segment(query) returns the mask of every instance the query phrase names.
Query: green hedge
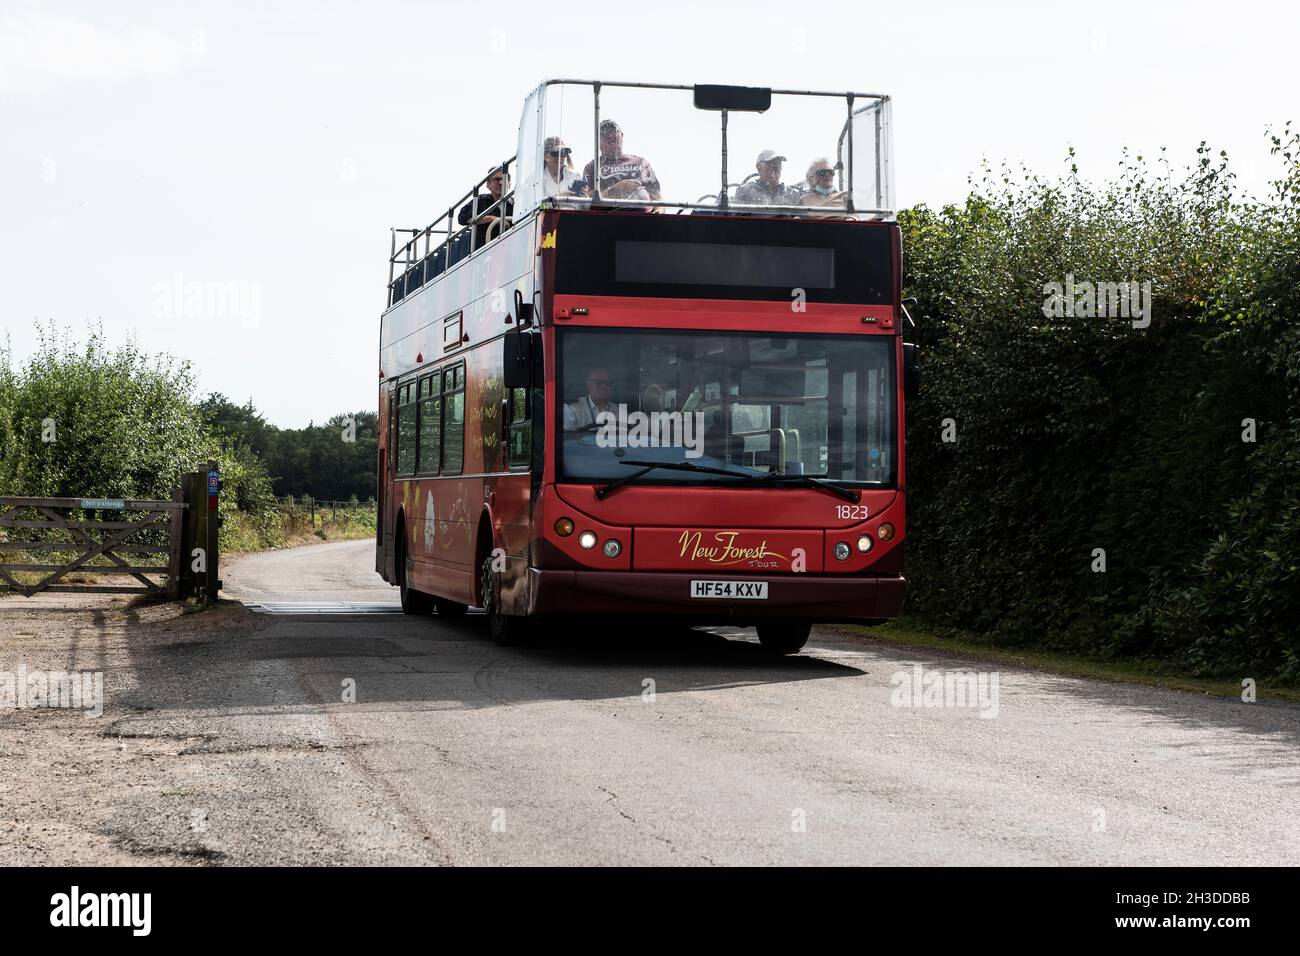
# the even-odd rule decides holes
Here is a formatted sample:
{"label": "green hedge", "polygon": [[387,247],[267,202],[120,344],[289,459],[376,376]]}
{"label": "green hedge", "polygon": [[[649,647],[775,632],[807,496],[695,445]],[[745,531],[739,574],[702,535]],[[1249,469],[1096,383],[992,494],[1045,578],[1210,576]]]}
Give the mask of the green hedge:
{"label": "green hedge", "polygon": [[[924,392],[908,411],[909,611],[927,623],[983,633],[1002,643],[1165,660],[1186,671],[1300,679],[1300,165],[1300,139],[1289,128],[1272,142],[1283,171],[1267,201],[1248,201],[1237,194],[1226,156],[1202,148],[1190,173],[1175,177],[1163,155],[1155,164],[1126,155],[1116,178],[1095,186],[1080,179],[1074,166],[1060,181],[987,168],[965,205],[936,211],[921,207],[902,213],[906,293],[919,299],[917,341],[923,346]],[[1127,318],[1044,315],[1047,283],[1151,281],[1154,296],[1151,325],[1139,329]],[[1255,420],[1256,442],[1243,442],[1244,419]],[[1094,573],[1094,549],[1105,549],[1106,571]],[[945,419],[955,423],[957,441],[942,441]]]}

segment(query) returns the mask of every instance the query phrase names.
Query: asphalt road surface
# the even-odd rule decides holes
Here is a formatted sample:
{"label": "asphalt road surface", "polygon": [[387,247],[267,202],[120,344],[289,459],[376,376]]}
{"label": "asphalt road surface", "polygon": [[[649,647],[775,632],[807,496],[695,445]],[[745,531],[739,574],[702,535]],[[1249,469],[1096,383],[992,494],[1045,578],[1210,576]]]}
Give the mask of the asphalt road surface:
{"label": "asphalt road surface", "polygon": [[[898,648],[830,630],[817,630],[801,656],[765,657],[751,632],[565,625],[534,646],[501,649],[487,638],[484,618],[408,618],[391,612],[397,593],[373,573],[373,543],[363,540],[248,556],[223,566],[227,597],[278,612],[245,617],[245,626],[137,652],[128,711],[113,722],[112,735],[133,747],[155,742],[159,756],[141,772],[166,777],[166,785],[119,796],[107,812],[117,844],[199,861],[249,863],[594,864],[1298,864],[1300,855],[1300,709],[1068,678]],[[892,675],[913,676],[913,665],[944,673],[997,670],[996,717],[991,707],[898,707]]]}

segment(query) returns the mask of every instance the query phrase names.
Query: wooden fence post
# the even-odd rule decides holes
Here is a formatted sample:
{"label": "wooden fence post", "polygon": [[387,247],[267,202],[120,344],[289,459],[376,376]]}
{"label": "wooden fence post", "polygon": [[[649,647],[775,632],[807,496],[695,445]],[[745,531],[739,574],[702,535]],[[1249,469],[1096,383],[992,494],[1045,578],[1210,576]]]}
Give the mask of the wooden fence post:
{"label": "wooden fence post", "polygon": [[[167,597],[174,601],[180,594],[180,586],[184,522],[186,517],[180,507],[172,512],[170,522],[170,541],[167,584]],[[181,475],[172,500],[182,506],[185,501],[185,489],[184,484],[186,476]]]}
{"label": "wooden fence post", "polygon": [[219,526],[220,522],[218,509],[219,471],[216,460],[209,460],[207,476],[206,514],[206,527],[205,531],[207,570],[205,585],[205,602],[211,605],[217,602],[220,585],[219,570]]}

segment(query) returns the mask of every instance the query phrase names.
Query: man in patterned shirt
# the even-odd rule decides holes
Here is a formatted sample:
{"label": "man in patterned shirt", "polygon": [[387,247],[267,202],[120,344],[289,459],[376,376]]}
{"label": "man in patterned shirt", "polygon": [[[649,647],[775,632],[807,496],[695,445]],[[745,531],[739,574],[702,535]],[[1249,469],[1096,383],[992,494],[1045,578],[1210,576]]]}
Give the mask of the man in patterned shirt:
{"label": "man in patterned shirt", "polygon": [[[641,156],[623,153],[623,132],[617,123],[609,118],[601,121],[599,129],[600,143],[600,191],[603,198],[661,200],[660,184],[650,163]],[[589,162],[584,169],[584,176],[589,184],[594,184],[594,163]]]}
{"label": "man in patterned shirt", "polygon": [[735,199],[738,204],[765,205],[794,205],[798,203],[798,196],[788,187],[780,181],[785,157],[770,149],[765,149],[759,155],[756,162],[758,178],[750,181],[739,187]]}

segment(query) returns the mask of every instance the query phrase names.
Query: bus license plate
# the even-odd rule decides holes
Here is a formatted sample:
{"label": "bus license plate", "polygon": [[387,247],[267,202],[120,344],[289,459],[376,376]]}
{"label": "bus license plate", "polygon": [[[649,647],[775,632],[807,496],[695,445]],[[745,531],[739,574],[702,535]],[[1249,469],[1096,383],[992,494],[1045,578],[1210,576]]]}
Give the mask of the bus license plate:
{"label": "bus license plate", "polygon": [[765,600],[768,596],[768,582],[727,581],[723,580],[691,580],[691,597],[697,599],[742,599]]}

